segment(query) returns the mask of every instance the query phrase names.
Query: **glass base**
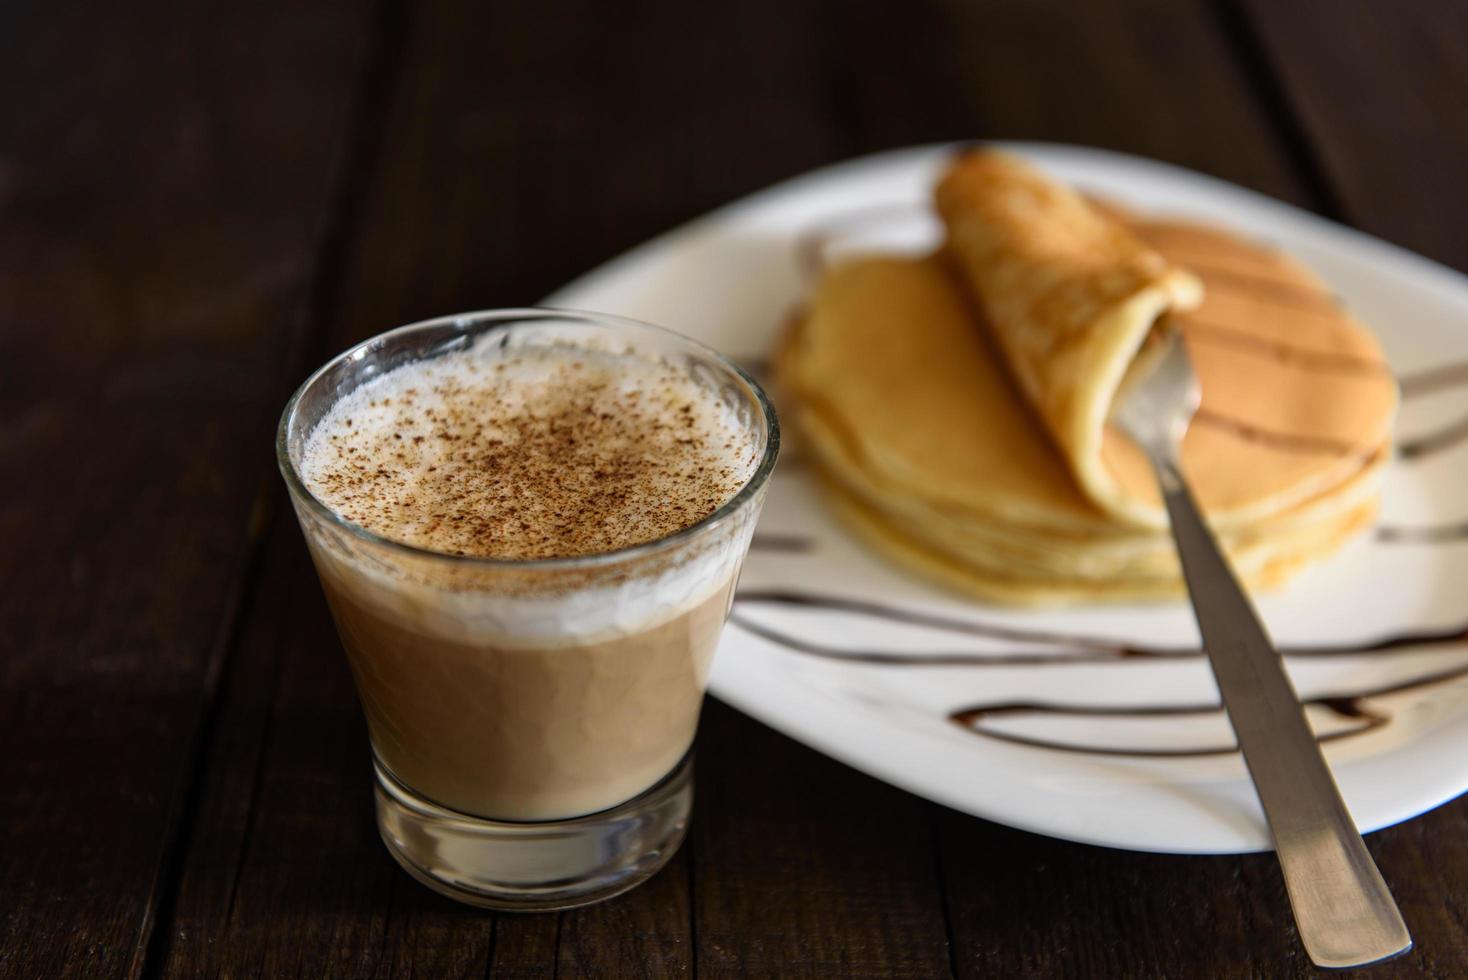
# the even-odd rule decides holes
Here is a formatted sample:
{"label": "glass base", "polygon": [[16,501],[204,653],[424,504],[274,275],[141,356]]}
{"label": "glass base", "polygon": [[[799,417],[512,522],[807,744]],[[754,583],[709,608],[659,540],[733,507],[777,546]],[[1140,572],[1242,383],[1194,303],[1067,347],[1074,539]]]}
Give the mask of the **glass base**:
{"label": "glass base", "polygon": [[689,752],[667,777],[639,796],[606,811],[560,821],[534,822],[499,822],[452,811],[422,798],[377,763],[376,809],[379,832],[390,853],[409,874],[437,892],[469,905],[510,911],[547,911],[589,905],[625,892],[651,877],[669,861],[685,837],[692,801],[692,756]]}

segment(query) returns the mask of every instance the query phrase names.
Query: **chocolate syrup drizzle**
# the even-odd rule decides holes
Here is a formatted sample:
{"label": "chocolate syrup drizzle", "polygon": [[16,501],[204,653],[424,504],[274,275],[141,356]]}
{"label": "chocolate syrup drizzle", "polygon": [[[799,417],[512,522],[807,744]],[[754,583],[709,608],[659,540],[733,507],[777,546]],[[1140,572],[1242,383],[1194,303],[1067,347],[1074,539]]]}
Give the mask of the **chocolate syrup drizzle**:
{"label": "chocolate syrup drizzle", "polygon": [[[950,721],[977,734],[1008,742],[1075,753],[1157,758],[1172,758],[1230,754],[1237,751],[1237,743],[1181,748],[1154,748],[1116,747],[1048,740],[980,726],[984,719],[998,716],[1028,714],[1103,717],[1145,717],[1220,714],[1225,710],[1220,703],[1173,706],[1149,705],[1084,706],[1045,702],[1021,702],[1017,701],[978,705],[951,712]],[[1468,663],[1461,666],[1345,694],[1323,695],[1301,701],[1304,706],[1325,708],[1337,717],[1357,722],[1355,726],[1317,736],[1318,742],[1334,741],[1367,733],[1390,724],[1394,716],[1368,704],[1370,699],[1403,692],[1422,690],[1468,677]]]}
{"label": "chocolate syrup drizzle", "polygon": [[[1202,658],[1201,648],[1152,646],[1111,638],[1011,627],[844,597],[794,591],[748,589],[736,594],[730,623],[788,651],[820,659],[881,668],[1059,667],[1115,662],[1162,662]],[[1135,718],[1219,714],[1225,709],[1218,703],[1180,705],[1146,704],[1096,706],[1040,701],[975,703],[950,712],[949,721],[970,733],[1005,742],[1069,753],[1152,758],[1192,758],[1235,753],[1237,744],[1175,748],[1136,748],[1049,740],[984,725],[985,720],[1026,715]],[[764,604],[850,614],[959,635],[1061,649],[986,652],[967,650],[915,653],[892,650],[841,648],[807,640],[749,618],[747,609]],[[1392,723],[1393,714],[1369,704],[1372,699],[1399,693],[1424,690],[1468,678],[1468,663],[1373,687],[1321,695],[1302,701],[1354,724],[1318,737],[1321,742],[1340,740],[1379,730]],[[1390,377],[1390,369],[1382,362],[1278,342],[1192,317],[1186,329],[1195,341],[1232,346],[1306,369]],[[1285,648],[1284,657],[1360,657],[1406,649],[1460,652],[1468,648],[1467,623],[1442,629],[1387,636],[1359,645]],[[1223,428],[1243,438],[1288,451],[1370,456],[1358,447],[1335,439],[1267,431],[1227,416],[1204,412],[1194,421]],[[1208,267],[1205,275],[1246,283],[1288,305],[1327,310],[1339,305],[1336,298],[1257,275]],[[825,248],[838,232],[872,219],[911,214],[912,206],[892,206],[860,212],[803,239],[797,246],[801,264],[810,276],[823,269]],[[1459,421],[1397,444],[1397,456],[1405,462],[1418,462],[1468,441],[1468,416]],[[1403,400],[1468,385],[1468,361],[1398,377]],[[1378,527],[1377,540],[1390,544],[1442,544],[1468,540],[1468,522],[1426,527]],[[814,551],[815,539],[780,535],[766,536],[762,548],[795,552]]]}
{"label": "chocolate syrup drizzle", "polygon": [[815,543],[814,539],[806,536],[788,534],[756,533],[751,540],[750,549],[756,551],[762,551],[786,553],[806,553],[814,549]]}
{"label": "chocolate syrup drizzle", "polygon": [[[1111,638],[1018,628],[946,616],[848,598],[778,590],[744,590],[737,594],[730,623],[786,650],[822,659],[875,667],[913,668],[1056,667],[1127,661],[1172,661],[1202,658],[1202,650],[1195,647],[1163,647],[1135,644]],[[740,610],[757,604],[774,604],[848,613],[959,634],[1041,645],[1070,647],[1063,651],[952,651],[925,653],[839,648],[800,638],[748,618]],[[1007,701],[967,705],[950,712],[948,720],[968,732],[1006,742],[1073,753],[1141,757],[1182,758],[1226,754],[1236,751],[1236,744],[1179,748],[1139,748],[1048,740],[982,725],[986,719],[1027,715],[1132,718],[1213,714],[1224,711],[1220,703],[1181,705],[1149,704],[1093,706],[1040,701]],[[1367,733],[1389,724],[1394,716],[1369,704],[1371,699],[1402,692],[1422,690],[1468,677],[1468,663],[1380,686],[1316,696],[1303,702],[1359,724],[1321,736],[1321,741],[1337,740]],[[1281,651],[1285,657],[1356,657],[1407,649],[1461,652],[1468,643],[1468,623],[1443,629],[1386,636],[1362,645],[1286,648]]]}
{"label": "chocolate syrup drizzle", "polygon": [[1397,446],[1398,457],[1409,460],[1417,460],[1456,446],[1468,439],[1468,416],[1456,422],[1421,437],[1401,442]]}
{"label": "chocolate syrup drizzle", "polygon": [[1443,390],[1460,387],[1468,383],[1468,362],[1460,362],[1436,368],[1424,370],[1400,377],[1399,381],[1404,399],[1413,398]]}
{"label": "chocolate syrup drizzle", "polygon": [[[877,602],[791,590],[740,589],[730,621],[744,630],[793,651],[823,659],[870,666],[933,667],[1068,666],[1126,661],[1169,661],[1196,659],[1204,656],[1200,648],[1149,645],[1115,638],[1005,626],[967,618],[951,617]],[[960,635],[1065,649],[1057,651],[949,651],[928,653],[840,648],[807,640],[754,621],[739,610],[758,605],[783,606],[849,614]],[[1444,628],[1386,636],[1363,644],[1290,647],[1280,650],[1284,656],[1299,658],[1356,657],[1408,648],[1437,648],[1447,650],[1468,642],[1468,622]]]}
{"label": "chocolate syrup drizzle", "polygon": [[[1419,462],[1456,447],[1468,440],[1468,415],[1459,420],[1422,435],[1397,442],[1396,453],[1405,462]],[[1442,391],[1468,386],[1468,362],[1460,362],[1401,376],[1398,381],[1403,402]],[[1376,533],[1377,539],[1387,543],[1432,544],[1468,540],[1468,521],[1460,523],[1421,527],[1379,526]]]}
{"label": "chocolate syrup drizzle", "polygon": [[1434,526],[1414,527],[1392,526],[1377,527],[1376,534],[1378,540],[1388,543],[1433,544],[1453,542],[1468,539],[1468,521],[1463,523]]}

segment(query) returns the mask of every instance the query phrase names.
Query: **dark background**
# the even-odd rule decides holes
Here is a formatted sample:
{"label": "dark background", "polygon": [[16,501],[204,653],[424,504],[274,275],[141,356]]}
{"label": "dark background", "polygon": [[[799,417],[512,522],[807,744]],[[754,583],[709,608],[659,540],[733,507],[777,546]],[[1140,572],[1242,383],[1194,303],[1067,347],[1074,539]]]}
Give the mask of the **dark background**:
{"label": "dark background", "polygon": [[[0,899],[0,974],[11,977],[762,975],[766,976],[1288,976],[1313,972],[1298,944],[1273,856],[1182,859],[1063,844],[957,814],[864,777],[712,702],[700,736],[698,803],[691,838],[669,869],[631,895],[589,910],[525,918],[460,908],[408,880],[375,839],[366,740],[346,669],[271,459],[272,426],[288,393],[310,368],[357,339],[426,315],[529,302],[618,251],[735,197],[828,162],[882,148],[962,137],[1038,138],[1117,148],[1196,168],[1314,210],[1463,269],[1468,267],[1468,5],[1448,0],[1181,0],[642,3],[229,0],[208,3],[9,0],[0,9]],[[1418,950],[1375,975],[1447,977],[1468,973],[1468,804],[1461,800],[1368,841],[1417,938]]]}

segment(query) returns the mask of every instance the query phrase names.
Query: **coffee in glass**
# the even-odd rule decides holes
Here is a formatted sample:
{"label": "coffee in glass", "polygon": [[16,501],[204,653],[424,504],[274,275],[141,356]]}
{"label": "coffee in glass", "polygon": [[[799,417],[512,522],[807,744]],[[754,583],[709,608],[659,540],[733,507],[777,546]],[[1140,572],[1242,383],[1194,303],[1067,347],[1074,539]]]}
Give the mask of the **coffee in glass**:
{"label": "coffee in glass", "polygon": [[309,379],[285,410],[277,443],[281,465],[357,682],[377,763],[379,827],[391,852],[416,878],[460,900],[501,908],[561,908],[602,899],[638,884],[668,860],[683,837],[691,798],[691,745],[714,650],[778,448],[776,419],[758,386],[729,362],[690,340],[647,325],[591,314],[530,310],[464,315],[404,327],[347,351]]}

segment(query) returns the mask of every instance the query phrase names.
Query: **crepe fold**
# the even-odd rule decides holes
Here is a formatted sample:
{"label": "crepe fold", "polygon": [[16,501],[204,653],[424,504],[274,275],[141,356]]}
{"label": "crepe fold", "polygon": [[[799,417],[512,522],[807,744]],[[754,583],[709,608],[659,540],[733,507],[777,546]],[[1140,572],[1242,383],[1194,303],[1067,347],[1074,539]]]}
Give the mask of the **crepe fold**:
{"label": "crepe fold", "polygon": [[826,270],[775,357],[777,388],[838,513],[878,550],[910,567],[983,599],[1021,603],[1156,598],[1182,594],[1180,571],[1145,459],[1105,423],[1112,398],[1157,317],[1165,313],[1183,334],[1203,384],[1203,407],[1183,446],[1183,467],[1239,573],[1254,587],[1271,587],[1372,524],[1397,391],[1375,342],[1304,268],[1280,253],[1216,229],[1183,223],[1118,221],[1008,158],[974,172],[967,156],[939,186],[939,208],[951,233],[946,247],[934,256],[866,256]]}

